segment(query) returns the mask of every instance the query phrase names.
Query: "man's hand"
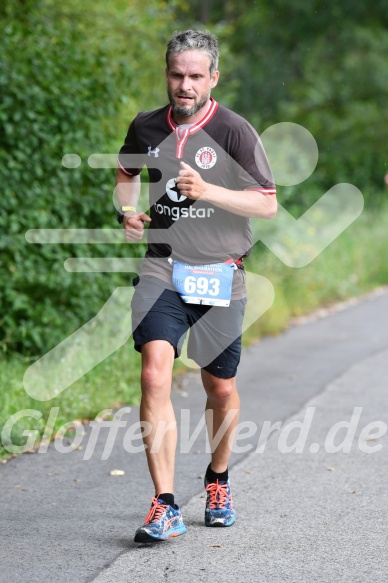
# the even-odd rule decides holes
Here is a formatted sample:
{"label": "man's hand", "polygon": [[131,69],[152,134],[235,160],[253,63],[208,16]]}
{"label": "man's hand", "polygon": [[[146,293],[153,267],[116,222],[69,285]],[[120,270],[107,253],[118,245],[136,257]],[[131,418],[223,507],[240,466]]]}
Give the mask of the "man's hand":
{"label": "man's hand", "polygon": [[203,180],[199,173],[195,170],[189,165],[181,161],[180,163],[181,169],[178,176],[176,180],[176,184],[179,189],[180,193],[190,199],[197,200],[206,192],[208,187],[207,183]]}
{"label": "man's hand", "polygon": [[124,215],[123,222],[125,237],[127,241],[137,242],[141,240],[144,234],[144,222],[151,222],[151,218],[145,213],[135,213],[131,215]]}

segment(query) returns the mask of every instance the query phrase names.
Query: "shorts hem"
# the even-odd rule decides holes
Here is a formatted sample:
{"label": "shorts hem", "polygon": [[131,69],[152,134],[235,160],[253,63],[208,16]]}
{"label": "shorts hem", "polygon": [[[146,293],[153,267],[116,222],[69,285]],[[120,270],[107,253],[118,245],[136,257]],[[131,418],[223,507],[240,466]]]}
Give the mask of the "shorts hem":
{"label": "shorts hem", "polygon": [[210,365],[208,366],[202,367],[202,369],[211,374],[216,378],[229,379],[236,377],[237,373],[237,367],[231,374],[230,371],[225,371],[217,369]]}
{"label": "shorts hem", "polygon": [[139,341],[134,342],[134,347],[137,352],[141,353],[141,349],[143,345],[149,342],[157,340],[162,340],[168,342],[174,349],[174,357],[175,359],[179,357],[180,356],[181,348],[180,348],[176,346],[176,342],[164,336],[160,336],[162,337],[156,337],[148,338],[139,342]]}

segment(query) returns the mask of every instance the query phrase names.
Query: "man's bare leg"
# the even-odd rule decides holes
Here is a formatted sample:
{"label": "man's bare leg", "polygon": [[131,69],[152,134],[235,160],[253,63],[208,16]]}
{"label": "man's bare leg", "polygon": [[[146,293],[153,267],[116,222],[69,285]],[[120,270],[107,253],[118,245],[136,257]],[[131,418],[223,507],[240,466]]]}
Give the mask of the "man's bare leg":
{"label": "man's bare leg", "polygon": [[235,378],[223,379],[215,377],[202,369],[202,379],[207,395],[206,413],[209,438],[212,454],[211,463],[206,471],[205,484],[207,494],[205,510],[205,525],[209,527],[229,527],[235,522],[236,514],[234,509],[228,473],[228,463],[230,455],[234,431],[238,422],[239,410],[239,397],[237,392]]}
{"label": "man's bare leg", "polygon": [[142,394],[140,410],[140,418],[146,425],[143,439],[146,446],[146,452],[149,470],[155,487],[155,496],[143,525],[138,528],[133,541],[143,543],[158,540],[164,540],[184,534],[187,530],[184,524],[181,512],[174,500],[174,468],[177,437],[177,430],[175,416],[170,397],[174,354],[174,349],[169,342],[163,340],[149,341],[142,345],[142,372],[141,376]]}
{"label": "man's bare leg", "polygon": [[212,451],[211,467],[214,472],[220,473],[224,472],[227,468],[231,450],[231,445],[233,434],[238,422],[240,403],[239,397],[236,386],[236,381],[235,377],[228,379],[218,378],[202,369],[202,380],[207,396],[206,410],[212,414],[212,422],[208,423],[209,439],[211,444],[227,415],[230,420],[227,425],[222,431],[222,436],[219,442]]}
{"label": "man's bare leg", "polygon": [[162,340],[146,342],[142,347],[142,366],[141,381],[142,395],[140,409],[140,420],[150,424],[152,428],[151,432],[143,437],[146,448],[146,453],[149,469],[155,488],[155,495],[174,492],[174,471],[177,436],[176,420],[170,396],[171,392],[172,372],[174,357],[174,349],[169,342]]}

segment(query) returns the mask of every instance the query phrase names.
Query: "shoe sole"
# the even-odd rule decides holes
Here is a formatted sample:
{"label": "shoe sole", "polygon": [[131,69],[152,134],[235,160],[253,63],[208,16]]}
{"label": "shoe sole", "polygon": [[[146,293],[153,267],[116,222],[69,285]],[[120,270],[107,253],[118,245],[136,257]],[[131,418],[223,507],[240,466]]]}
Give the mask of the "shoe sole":
{"label": "shoe sole", "polygon": [[186,526],[185,528],[184,526],[179,529],[175,529],[171,531],[167,531],[167,533],[162,537],[152,536],[147,531],[141,530],[135,534],[134,541],[135,542],[143,543],[147,543],[162,542],[167,540],[181,535],[187,532]]}
{"label": "shoe sole", "polygon": [[208,527],[215,528],[224,527],[228,527],[232,526],[235,522],[235,517],[233,517],[234,518],[230,521],[231,522],[225,523],[220,520],[216,522],[210,523],[209,523],[205,521],[205,526]]}

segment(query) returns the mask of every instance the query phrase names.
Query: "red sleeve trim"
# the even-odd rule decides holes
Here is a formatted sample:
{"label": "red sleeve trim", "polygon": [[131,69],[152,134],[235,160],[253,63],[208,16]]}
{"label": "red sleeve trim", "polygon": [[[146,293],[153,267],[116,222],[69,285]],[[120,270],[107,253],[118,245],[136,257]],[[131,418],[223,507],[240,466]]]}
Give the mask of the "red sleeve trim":
{"label": "red sleeve trim", "polygon": [[134,175],[129,172],[121,165],[119,159],[118,161],[118,169],[122,172],[128,176],[132,176],[131,177]]}
{"label": "red sleeve trim", "polygon": [[247,188],[244,190],[248,190],[260,192],[264,194],[276,194],[276,188],[273,187],[269,188],[256,188],[252,187],[254,188]]}

